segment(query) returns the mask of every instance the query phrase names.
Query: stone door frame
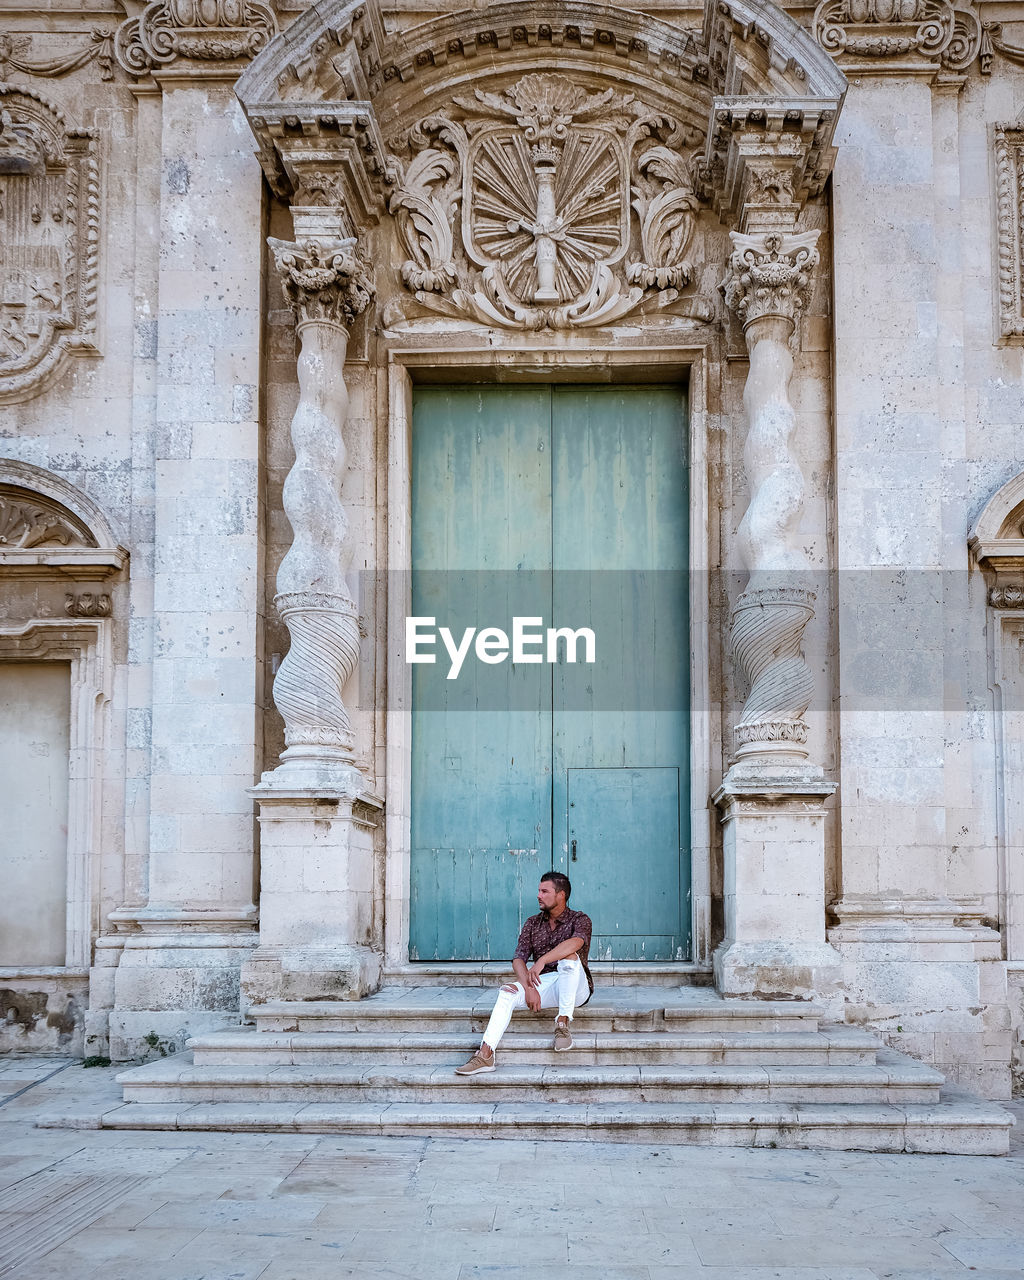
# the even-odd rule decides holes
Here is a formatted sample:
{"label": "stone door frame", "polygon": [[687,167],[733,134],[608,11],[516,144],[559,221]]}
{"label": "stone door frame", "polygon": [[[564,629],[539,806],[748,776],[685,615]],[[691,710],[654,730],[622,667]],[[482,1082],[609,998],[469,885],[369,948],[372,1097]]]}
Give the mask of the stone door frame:
{"label": "stone door frame", "polygon": [[[713,742],[721,740],[720,704],[710,698],[711,647],[709,581],[711,531],[707,435],[708,344],[717,338],[710,334],[707,343],[682,346],[647,341],[630,346],[577,337],[577,346],[560,350],[555,361],[550,347],[524,341],[497,350],[472,339],[458,348],[392,344],[387,352],[387,557],[389,586],[403,582],[405,591],[388,590],[386,636],[403,637],[406,616],[411,610],[411,433],[413,387],[426,375],[433,381],[499,381],[513,374],[517,382],[552,383],[587,380],[588,371],[610,374],[611,382],[649,381],[678,382],[687,386],[688,463],[690,470],[690,800],[692,960],[678,963],[680,970],[710,968],[711,832],[709,803]],[[398,643],[385,644],[387,689],[385,790],[384,965],[389,976],[422,972],[424,965],[408,960],[410,917],[412,674]]]}

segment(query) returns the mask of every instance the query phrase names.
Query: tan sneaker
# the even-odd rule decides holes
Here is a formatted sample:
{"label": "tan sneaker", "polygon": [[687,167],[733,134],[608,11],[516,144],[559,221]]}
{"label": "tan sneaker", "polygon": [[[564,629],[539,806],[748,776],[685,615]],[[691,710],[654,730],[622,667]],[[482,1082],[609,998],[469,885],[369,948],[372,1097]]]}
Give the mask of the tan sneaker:
{"label": "tan sneaker", "polygon": [[563,1023],[556,1020],[553,1047],[555,1052],[566,1051],[572,1048],[574,1043],[570,1032],[568,1023]]}
{"label": "tan sneaker", "polygon": [[486,1058],[478,1051],[464,1064],[455,1069],[455,1074],[468,1076],[495,1071],[495,1056],[493,1052],[490,1058]]}

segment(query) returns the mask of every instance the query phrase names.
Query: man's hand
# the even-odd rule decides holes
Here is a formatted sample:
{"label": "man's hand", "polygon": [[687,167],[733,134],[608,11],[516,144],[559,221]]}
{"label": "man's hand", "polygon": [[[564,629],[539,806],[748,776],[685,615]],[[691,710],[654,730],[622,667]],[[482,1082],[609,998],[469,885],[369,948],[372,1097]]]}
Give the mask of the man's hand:
{"label": "man's hand", "polygon": [[525,998],[528,1008],[535,1013],[541,1011],[541,998],[539,990],[534,985],[525,985]]}
{"label": "man's hand", "polygon": [[537,960],[531,968],[527,971],[526,980],[527,991],[539,988],[540,979],[545,962],[544,960]]}

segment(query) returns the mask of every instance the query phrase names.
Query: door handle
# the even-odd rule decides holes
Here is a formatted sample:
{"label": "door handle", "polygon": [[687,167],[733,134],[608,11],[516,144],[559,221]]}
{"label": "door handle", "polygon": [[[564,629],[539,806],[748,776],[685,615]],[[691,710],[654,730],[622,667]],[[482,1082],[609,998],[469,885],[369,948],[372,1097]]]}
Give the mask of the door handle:
{"label": "door handle", "polygon": [[571,859],[573,862],[577,861],[577,840],[572,838],[571,843]]}

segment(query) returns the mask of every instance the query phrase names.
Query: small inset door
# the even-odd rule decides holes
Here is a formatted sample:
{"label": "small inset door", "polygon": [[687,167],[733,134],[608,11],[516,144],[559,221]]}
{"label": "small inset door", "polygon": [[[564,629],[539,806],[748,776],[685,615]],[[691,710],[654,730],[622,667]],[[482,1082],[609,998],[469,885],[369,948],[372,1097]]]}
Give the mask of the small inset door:
{"label": "small inset door", "polygon": [[596,903],[591,953],[593,958],[639,959],[676,957],[686,943],[681,929],[679,812],[680,806],[679,769],[670,767],[570,769],[568,773],[568,873],[573,885],[573,898],[582,904]]}

